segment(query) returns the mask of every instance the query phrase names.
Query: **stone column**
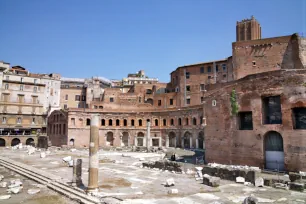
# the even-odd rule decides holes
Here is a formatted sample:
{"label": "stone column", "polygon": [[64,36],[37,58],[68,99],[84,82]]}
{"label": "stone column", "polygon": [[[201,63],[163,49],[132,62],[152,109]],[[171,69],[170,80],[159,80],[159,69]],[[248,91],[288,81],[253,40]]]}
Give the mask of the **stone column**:
{"label": "stone column", "polygon": [[162,137],[159,137],[159,147],[162,147]]}
{"label": "stone column", "polygon": [[149,150],[151,146],[151,142],[150,131],[150,121],[147,121],[147,131],[146,144],[147,150]]}
{"label": "stone column", "polygon": [[169,136],[166,136],[166,146],[168,149],[169,145]]}
{"label": "stone column", "polygon": [[184,148],[184,137],[182,137],[181,142],[181,147]]}
{"label": "stone column", "polygon": [[73,173],[73,177],[72,184],[73,186],[77,186],[78,187],[82,185],[82,159],[74,159]]}
{"label": "stone column", "polygon": [[193,146],[192,141],[192,137],[188,138],[190,139],[190,148],[194,147]]}
{"label": "stone column", "polygon": [[199,142],[197,137],[196,142],[196,148],[199,148]]}
{"label": "stone column", "polygon": [[137,136],[135,136],[134,139],[134,146],[135,146],[139,145],[137,143]]}
{"label": "stone column", "polygon": [[91,118],[90,135],[89,154],[89,172],[88,187],[87,192],[93,192],[98,190],[98,176],[99,160],[99,156],[98,152],[99,148],[99,126],[98,128],[99,122],[99,116],[97,115],[93,115]]}

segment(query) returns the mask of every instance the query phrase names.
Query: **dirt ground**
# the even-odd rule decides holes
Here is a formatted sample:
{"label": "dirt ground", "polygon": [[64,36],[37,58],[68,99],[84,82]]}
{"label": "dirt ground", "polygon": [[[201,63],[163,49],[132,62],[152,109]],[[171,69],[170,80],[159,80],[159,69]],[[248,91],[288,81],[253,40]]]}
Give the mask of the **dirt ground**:
{"label": "dirt ground", "polygon": [[[202,184],[202,181],[196,181],[193,174],[189,175],[185,174],[176,174],[169,172],[151,169],[140,168],[142,162],[139,158],[144,158],[145,161],[152,161],[161,159],[163,155],[156,153],[146,153],[128,152],[106,151],[100,150],[99,155],[100,162],[99,167],[99,191],[102,196],[114,196],[122,199],[124,204],[150,203],[163,204],[195,204],[212,203],[216,204],[221,203],[227,204],[234,203],[242,203],[245,197],[252,195],[258,198],[259,203],[281,203],[306,204],[306,193],[297,192],[266,187],[257,188],[253,186],[250,187],[228,181],[221,180],[221,186],[217,188],[210,187]],[[52,150],[50,155],[45,158],[40,158],[40,152],[37,152],[33,155],[27,155],[26,149],[18,150],[14,150],[4,148],[0,149],[1,155],[46,171],[55,175],[61,176],[67,182],[71,182],[72,178],[72,169],[62,162],[62,157],[69,156],[82,159],[82,179],[85,186],[87,186],[88,174],[88,150],[77,150],[72,152],[68,150]],[[67,200],[57,196],[56,194],[48,191],[52,199],[56,199],[54,203],[67,203]],[[175,186],[171,187],[164,187],[163,183],[169,178],[173,178],[175,182]],[[26,199],[26,203],[40,203],[35,200],[35,196]],[[169,189],[178,189],[178,194],[174,195],[168,195]],[[42,203],[46,204],[43,196],[49,196],[43,192],[40,192]],[[8,200],[2,203],[13,203]],[[19,194],[15,196],[23,196]]]}

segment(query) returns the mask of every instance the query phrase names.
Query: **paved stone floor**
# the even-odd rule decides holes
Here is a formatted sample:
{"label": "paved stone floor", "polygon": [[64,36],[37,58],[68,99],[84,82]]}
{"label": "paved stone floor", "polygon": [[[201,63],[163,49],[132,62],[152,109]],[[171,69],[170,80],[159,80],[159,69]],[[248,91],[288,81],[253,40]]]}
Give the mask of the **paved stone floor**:
{"label": "paved stone floor", "polygon": [[[245,197],[253,195],[259,199],[259,203],[287,203],[306,204],[306,193],[283,190],[266,187],[259,188],[246,186],[227,181],[221,181],[221,186],[217,188],[213,188],[202,184],[201,181],[196,181],[194,175],[180,174],[150,169],[140,168],[142,161],[138,160],[143,157],[145,161],[158,160],[163,156],[161,154],[153,153],[122,152],[108,151],[101,150],[99,154],[100,158],[99,175],[100,194],[106,196],[114,196],[123,199],[123,204],[134,203],[138,203],[179,204],[216,203],[242,203]],[[36,152],[32,155],[27,155],[26,149],[18,150],[13,150],[4,148],[0,148],[1,155],[63,177],[69,183],[72,177],[72,168],[62,162],[62,157],[70,156],[83,159],[83,173],[82,178],[85,186],[87,185],[88,175],[88,150],[77,150],[73,152],[66,150],[52,150],[50,155],[45,158],[40,158],[40,153]],[[162,185],[168,178],[173,178],[175,181],[175,187],[165,187]],[[168,190],[172,188],[178,189],[178,195],[169,195]],[[126,157],[121,156],[124,153]]]}
{"label": "paved stone floor", "polygon": [[[4,175],[4,180],[3,178],[2,182],[8,182],[8,183],[12,180],[19,179],[23,183],[23,187],[21,191],[17,194],[12,194],[10,199],[4,200],[0,200],[0,203],[7,204],[20,204],[18,203],[27,204],[61,204],[73,204],[76,202],[73,202],[69,199],[60,195],[49,189],[44,186],[40,185],[37,183],[24,177],[19,175],[14,172],[4,168],[4,167],[0,166],[0,175]],[[34,195],[31,195],[27,193],[28,189],[40,189],[40,192]],[[3,195],[8,195],[7,190],[7,188],[1,188],[0,186],[0,196]]]}

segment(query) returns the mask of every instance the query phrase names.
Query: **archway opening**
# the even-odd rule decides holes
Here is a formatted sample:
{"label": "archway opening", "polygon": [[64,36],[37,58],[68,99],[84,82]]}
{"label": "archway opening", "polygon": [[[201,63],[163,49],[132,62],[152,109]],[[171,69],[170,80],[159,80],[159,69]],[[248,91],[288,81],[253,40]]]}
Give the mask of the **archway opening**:
{"label": "archway opening", "polygon": [[74,139],[70,139],[69,144],[70,146],[74,146],[75,144],[75,140]]}
{"label": "archway opening", "polygon": [[169,135],[169,147],[176,147],[176,136],[174,132],[170,132]]}
{"label": "archway opening", "polygon": [[125,146],[129,146],[128,143],[129,137],[129,133],[127,132],[123,132],[122,139],[122,145]]}
{"label": "archway opening", "polygon": [[0,146],[4,147],[6,145],[6,141],[4,139],[0,138]]}
{"label": "archway opening", "polygon": [[191,133],[187,131],[184,135],[184,148],[190,148],[190,140],[192,137]]}
{"label": "archway opening", "polygon": [[137,134],[137,146],[144,146],[144,133],[140,132]]}
{"label": "archway opening", "polygon": [[32,138],[28,138],[26,141],[26,145],[35,146],[34,139]]}
{"label": "archway opening", "polygon": [[11,142],[11,146],[15,146],[19,144],[20,142],[21,141],[17,138],[14,138]]}
{"label": "archway opening", "polygon": [[204,149],[204,134],[201,130],[201,132],[199,132],[198,139],[198,148],[200,149]]}
{"label": "archway opening", "polygon": [[114,145],[114,141],[113,132],[109,132],[107,133],[106,144],[109,146],[113,146]]}
{"label": "archway opening", "polygon": [[271,131],[267,133],[266,134],[264,138],[265,158],[265,167],[266,169],[282,171],[284,170],[284,156],[283,143],[283,139],[279,132],[273,131]]}

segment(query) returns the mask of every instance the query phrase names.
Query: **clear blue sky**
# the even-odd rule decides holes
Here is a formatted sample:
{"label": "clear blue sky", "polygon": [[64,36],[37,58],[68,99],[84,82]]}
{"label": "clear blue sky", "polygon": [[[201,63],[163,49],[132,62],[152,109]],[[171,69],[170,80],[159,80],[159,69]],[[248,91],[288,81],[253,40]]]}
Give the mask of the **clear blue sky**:
{"label": "clear blue sky", "polygon": [[306,0],[88,0],[0,0],[0,59],[13,65],[21,65],[33,72],[46,73],[56,72],[66,77],[81,77],[102,76],[112,79],[120,79],[143,68],[149,76],[158,78],[163,82],[168,82],[170,72],[182,65],[224,58],[231,55],[231,44],[235,39],[235,31],[236,21],[253,16],[261,23],[263,38],[287,35],[297,32],[306,32]]}

